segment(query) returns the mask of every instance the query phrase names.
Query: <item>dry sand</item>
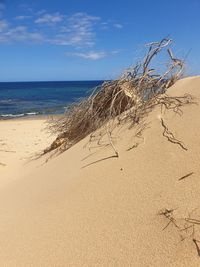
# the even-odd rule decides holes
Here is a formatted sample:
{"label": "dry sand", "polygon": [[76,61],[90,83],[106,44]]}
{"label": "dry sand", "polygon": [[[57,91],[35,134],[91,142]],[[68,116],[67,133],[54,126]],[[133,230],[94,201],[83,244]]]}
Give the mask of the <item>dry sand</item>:
{"label": "dry sand", "polygon": [[[5,168],[10,169],[10,174],[6,178],[9,182],[0,187],[0,266],[33,267],[66,266],[115,266],[134,266],[138,267],[157,266],[200,266],[200,258],[196,246],[194,240],[200,240],[200,225],[186,222],[185,218],[200,220],[200,116],[200,105],[188,105],[183,108],[183,115],[179,116],[172,111],[161,112],[158,108],[151,113],[147,119],[148,127],[143,133],[143,138],[134,138],[133,131],[122,129],[116,136],[115,142],[119,153],[119,158],[113,157],[106,159],[114,154],[111,147],[92,149],[84,148],[87,138],[76,145],[61,155],[40,166],[37,161],[31,164],[31,170],[23,172],[24,168],[16,174],[16,168],[12,169],[11,156],[16,165],[21,166],[24,157],[30,153],[35,152],[51,141],[44,132],[39,132],[43,126],[43,121],[0,121],[0,135],[5,143],[4,148],[10,150],[16,150],[16,155],[0,152],[1,161],[8,165],[1,168],[1,180],[6,174]],[[198,103],[200,98],[200,77],[182,79],[169,89],[169,94],[178,96],[189,93],[197,97]],[[182,141],[187,151],[177,144],[170,143],[163,135],[163,127],[161,123],[161,117],[176,138]],[[158,213],[167,210],[175,210],[165,216]],[[138,143],[137,147],[127,151],[129,147]],[[178,179],[190,173],[194,173],[182,180]],[[172,222],[168,225],[170,217]],[[39,143],[44,141],[43,145]]]}
{"label": "dry sand", "polygon": [[4,186],[4,182],[8,183],[14,179],[21,176],[25,171],[30,169],[30,164],[26,165],[30,161],[32,156],[34,156],[41,151],[50,144],[54,137],[49,134],[45,129],[46,125],[47,117],[41,117],[37,118],[31,117],[29,118],[22,119],[4,120],[0,120],[0,187]]}

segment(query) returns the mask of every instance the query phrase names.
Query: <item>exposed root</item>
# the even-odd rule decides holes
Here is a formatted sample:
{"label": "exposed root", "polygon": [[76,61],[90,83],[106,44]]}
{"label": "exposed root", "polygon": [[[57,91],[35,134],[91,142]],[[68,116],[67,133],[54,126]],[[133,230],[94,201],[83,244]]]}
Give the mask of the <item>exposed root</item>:
{"label": "exposed root", "polygon": [[167,138],[168,141],[174,144],[175,144],[179,145],[182,149],[186,151],[188,150],[184,145],[182,142],[175,138],[175,136],[173,134],[168,128],[164,122],[164,121],[161,117],[160,121],[161,119],[161,125],[162,125],[164,129],[163,134],[163,136]]}
{"label": "exposed root", "polygon": [[164,109],[171,110],[177,114],[181,116],[183,113],[181,108],[186,105],[191,104],[196,104],[194,97],[189,94],[185,94],[184,96],[174,97],[169,96],[166,94],[164,95],[160,95],[157,100],[161,106],[161,113],[162,111],[162,114]]}

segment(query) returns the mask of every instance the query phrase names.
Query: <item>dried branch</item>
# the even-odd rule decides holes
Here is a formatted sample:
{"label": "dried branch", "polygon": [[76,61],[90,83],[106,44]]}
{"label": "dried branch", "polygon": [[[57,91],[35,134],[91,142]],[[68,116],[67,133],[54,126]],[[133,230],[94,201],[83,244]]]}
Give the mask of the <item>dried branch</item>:
{"label": "dried branch", "polygon": [[182,142],[175,138],[172,132],[170,131],[169,130],[165,123],[164,122],[164,121],[161,117],[160,121],[161,119],[161,125],[162,125],[164,129],[163,134],[164,137],[166,137],[168,141],[174,144],[175,144],[179,145],[182,149],[186,151],[188,150],[184,145]]}
{"label": "dried branch", "polygon": [[[160,105],[166,108],[172,109],[181,115],[181,107],[191,100],[188,96],[178,97],[171,97],[160,94],[166,92],[167,88],[173,84],[181,77],[184,65],[183,61],[175,58],[169,46],[173,41],[169,39],[165,38],[159,42],[153,42],[146,45],[148,50],[144,60],[138,63],[134,66],[126,71],[119,79],[108,82],[104,82],[102,85],[95,89],[91,96],[77,104],[71,106],[63,117],[57,120],[50,121],[47,128],[53,133],[58,135],[57,139],[53,142],[51,146],[44,150],[44,154],[55,150],[64,151],[72,146],[87,136],[94,133],[98,129],[102,128],[109,122],[117,119],[118,123],[124,123],[128,121],[133,125],[137,124],[156,106]],[[151,67],[152,60],[156,58],[161,51],[165,51],[169,57],[170,64],[166,72],[160,74],[156,73],[155,69]],[[102,136],[107,134],[107,131],[102,131]],[[110,145],[115,149],[111,140]]]}

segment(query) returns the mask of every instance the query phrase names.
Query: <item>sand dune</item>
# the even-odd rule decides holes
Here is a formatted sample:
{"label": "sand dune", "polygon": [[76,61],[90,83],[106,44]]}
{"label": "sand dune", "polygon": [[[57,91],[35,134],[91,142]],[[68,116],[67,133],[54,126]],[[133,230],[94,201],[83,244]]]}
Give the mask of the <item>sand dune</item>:
{"label": "sand dune", "polygon": [[[20,171],[17,179],[13,179],[17,174],[13,171],[6,177],[12,181],[0,188],[0,266],[18,266],[22,267],[33,266],[116,266],[198,266],[200,259],[197,248],[200,237],[200,226],[196,220],[200,220],[200,172],[199,168],[200,156],[200,118],[200,105],[188,105],[183,108],[183,115],[179,116],[169,109],[163,112],[158,108],[151,113],[146,120],[148,126],[144,131],[141,138],[134,138],[134,130],[122,129],[116,135],[115,143],[119,154],[119,158],[112,157],[114,153],[111,147],[91,149],[83,146],[87,143],[87,138],[64,153],[41,166],[35,161],[37,168],[32,165],[30,173]],[[192,77],[181,80],[168,90],[170,95],[179,96],[189,93],[195,96],[198,103],[200,96],[200,77]],[[164,129],[161,119],[183,146],[176,143],[172,143],[163,135]],[[12,122],[0,122],[0,128],[4,124]],[[135,148],[128,150],[135,143]],[[1,178],[5,173],[1,172]]]}

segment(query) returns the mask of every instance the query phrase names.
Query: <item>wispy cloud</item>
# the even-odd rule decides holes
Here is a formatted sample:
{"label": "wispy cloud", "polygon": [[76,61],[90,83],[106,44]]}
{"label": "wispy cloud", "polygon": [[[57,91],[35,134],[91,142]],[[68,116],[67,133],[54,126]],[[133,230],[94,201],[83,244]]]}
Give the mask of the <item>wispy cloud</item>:
{"label": "wispy cloud", "polygon": [[17,26],[19,27],[10,28],[5,31],[4,32],[0,34],[0,42],[4,42],[4,43],[8,42],[19,41],[23,41],[39,42],[43,42],[44,38],[43,35],[38,32],[29,32],[25,26]]}
{"label": "wispy cloud", "polygon": [[40,10],[36,12],[35,11],[35,15],[40,16],[44,14],[44,13],[48,13],[47,12],[45,9],[41,9],[43,10]]}
{"label": "wispy cloud", "polygon": [[123,24],[114,22],[114,21],[110,19],[111,20],[101,22],[100,24],[100,28],[103,30],[112,30],[114,28],[118,29],[122,29],[123,28]]}
{"label": "wispy cloud", "polygon": [[49,13],[44,14],[40,17],[35,20],[35,23],[38,24],[55,24],[62,21],[63,19],[63,15],[62,15],[58,12],[53,14],[47,14]]}
{"label": "wispy cloud", "polygon": [[[12,20],[8,24],[4,19],[0,20],[0,30],[1,34],[0,38],[0,42],[29,41],[33,41],[34,38],[37,41],[44,42],[56,45],[61,45],[78,47],[87,46],[93,46],[95,43],[95,25],[100,21],[99,17],[92,16],[85,13],[77,13],[70,15],[64,15],[59,13],[59,12],[51,14],[44,11],[40,11],[40,15],[36,14],[35,13],[35,17],[27,15],[16,16],[15,19],[16,21],[20,21],[22,25],[13,26]],[[31,29],[29,24],[28,26],[25,22],[26,19],[33,19],[33,23]],[[40,26],[45,25],[45,28]]]}
{"label": "wispy cloud", "polygon": [[7,29],[8,27],[8,23],[4,20],[0,20],[0,33]]}
{"label": "wispy cloud", "polygon": [[106,57],[110,55],[118,53],[118,51],[104,52],[106,51],[91,51],[87,52],[78,52],[66,53],[66,56],[73,56],[78,57],[89,60],[98,60]]}
{"label": "wispy cloud", "polygon": [[[29,42],[42,43],[46,43],[54,45],[66,46],[70,46],[73,48],[79,48],[94,47],[96,43],[96,35],[98,31],[102,29],[102,27],[113,27],[113,23],[104,21],[100,17],[81,12],[75,13],[70,15],[62,14],[58,12],[54,13],[50,13],[45,10],[40,10],[36,12],[32,10],[28,13],[24,13],[24,15],[19,15],[8,21],[4,19],[0,19],[0,43]],[[94,50],[84,53],[74,53],[70,55],[92,60],[97,60],[105,57],[112,53],[100,51],[92,51]],[[115,22],[114,27],[118,28],[122,28],[121,24]],[[0,11],[1,9],[1,3],[0,5]]]}
{"label": "wispy cloud", "polygon": [[15,18],[16,20],[20,20],[23,21],[21,20],[31,19],[32,17],[33,16],[25,15],[19,15],[21,16],[16,16]]}
{"label": "wispy cloud", "polygon": [[118,23],[113,24],[114,27],[118,29],[122,29],[123,27],[123,25]]}
{"label": "wispy cloud", "polygon": [[94,28],[95,24],[101,19],[99,17],[91,16],[85,13],[76,13],[74,14],[66,17],[64,24],[61,26],[60,31],[55,37],[52,41],[54,43],[58,45],[65,45],[84,46],[90,46],[94,45],[95,33]]}
{"label": "wispy cloud", "polygon": [[74,53],[66,53],[67,56],[73,56],[82,58],[92,60],[97,60],[105,57],[106,55],[106,53],[104,52],[99,52],[89,51],[91,52],[81,53],[76,52]]}

